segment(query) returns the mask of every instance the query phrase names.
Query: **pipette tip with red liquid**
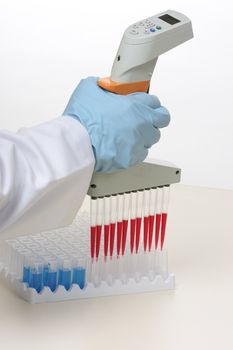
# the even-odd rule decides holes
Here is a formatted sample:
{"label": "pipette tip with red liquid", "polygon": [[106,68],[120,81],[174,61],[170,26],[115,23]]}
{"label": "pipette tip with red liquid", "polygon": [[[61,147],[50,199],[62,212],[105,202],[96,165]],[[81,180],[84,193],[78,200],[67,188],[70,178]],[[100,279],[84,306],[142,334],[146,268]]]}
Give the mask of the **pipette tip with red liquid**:
{"label": "pipette tip with red liquid", "polygon": [[[115,253],[116,257],[124,256],[128,244],[128,251],[132,254],[138,254],[141,249],[145,252],[151,252],[154,240],[155,251],[159,248],[162,250],[164,245],[167,220],[167,213],[169,197],[169,186],[163,186],[155,188],[148,189],[122,194],[103,197],[92,198],[91,211],[91,225],[90,232],[91,258],[98,260],[100,255],[101,243],[101,237],[103,233],[103,254],[105,262],[109,256],[111,259]],[[129,230],[129,238],[127,236]],[[142,243],[142,248],[139,247]]]}

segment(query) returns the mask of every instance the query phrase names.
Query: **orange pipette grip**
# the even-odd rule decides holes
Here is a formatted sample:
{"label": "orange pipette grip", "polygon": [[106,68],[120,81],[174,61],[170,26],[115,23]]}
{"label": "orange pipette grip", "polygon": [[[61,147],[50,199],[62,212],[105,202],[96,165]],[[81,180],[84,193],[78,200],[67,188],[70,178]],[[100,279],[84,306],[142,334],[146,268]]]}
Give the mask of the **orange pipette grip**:
{"label": "orange pipette grip", "polygon": [[98,84],[100,87],[111,92],[122,95],[125,95],[136,92],[148,92],[150,83],[150,80],[149,80],[138,82],[122,83],[113,81],[108,77],[104,78],[99,79]]}

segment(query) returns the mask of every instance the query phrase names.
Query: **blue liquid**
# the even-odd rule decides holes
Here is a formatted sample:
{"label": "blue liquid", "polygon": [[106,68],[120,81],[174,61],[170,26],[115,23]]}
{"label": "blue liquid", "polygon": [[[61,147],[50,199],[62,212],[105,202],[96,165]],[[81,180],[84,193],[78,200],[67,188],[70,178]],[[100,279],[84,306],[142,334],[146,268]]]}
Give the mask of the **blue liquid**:
{"label": "blue liquid", "polygon": [[73,271],[73,278],[72,282],[73,284],[77,284],[79,285],[80,289],[83,289],[85,285],[85,269],[83,268],[74,268]]}
{"label": "blue liquid", "polygon": [[64,286],[66,290],[69,290],[71,286],[71,270],[59,270],[59,284]]}
{"label": "blue liquid", "polygon": [[48,276],[47,285],[51,290],[53,293],[56,290],[57,286],[57,278],[58,272],[56,271],[54,272],[48,272]]}
{"label": "blue liquid", "polygon": [[48,286],[48,270],[49,272],[48,266],[45,266],[43,270],[43,280],[44,286]]}
{"label": "blue liquid", "polygon": [[22,282],[25,283],[29,283],[30,275],[30,267],[26,267],[26,265],[23,269],[23,277]]}
{"label": "blue liquid", "polygon": [[43,270],[43,282],[44,286],[46,286],[50,288],[53,293],[55,291],[58,284],[57,282],[57,278],[58,272],[56,271],[49,271],[49,267],[47,265]]}
{"label": "blue liquid", "polygon": [[41,273],[36,273],[32,272],[30,276],[29,286],[30,288],[34,288],[38,293],[42,290],[43,286],[43,274]]}

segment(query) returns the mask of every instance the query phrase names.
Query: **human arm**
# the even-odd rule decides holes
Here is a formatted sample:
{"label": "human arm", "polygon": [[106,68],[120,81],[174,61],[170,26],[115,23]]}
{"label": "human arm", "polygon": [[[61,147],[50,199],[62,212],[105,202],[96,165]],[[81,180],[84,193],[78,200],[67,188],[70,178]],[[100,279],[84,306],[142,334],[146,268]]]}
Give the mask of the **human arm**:
{"label": "human arm", "polygon": [[94,167],[96,171],[111,172],[126,168],[144,160],[150,147],[160,139],[160,128],[168,125],[170,118],[169,114],[156,97],[143,93],[137,93],[126,96],[116,95],[103,90],[97,86],[97,78],[90,77],[81,81],[75,90],[64,112],[65,116],[29,129],[24,129],[15,134],[5,131],[0,132],[0,228],[1,236],[6,235],[26,234],[50,229],[67,225],[71,222],[81,205],[88,188]]}
{"label": "human arm", "polygon": [[88,188],[93,171],[95,162],[89,136],[85,128],[77,120],[61,117],[32,128],[24,129],[15,134],[7,131],[0,131],[0,231],[2,237],[40,231],[66,225],[70,223],[81,205]]}

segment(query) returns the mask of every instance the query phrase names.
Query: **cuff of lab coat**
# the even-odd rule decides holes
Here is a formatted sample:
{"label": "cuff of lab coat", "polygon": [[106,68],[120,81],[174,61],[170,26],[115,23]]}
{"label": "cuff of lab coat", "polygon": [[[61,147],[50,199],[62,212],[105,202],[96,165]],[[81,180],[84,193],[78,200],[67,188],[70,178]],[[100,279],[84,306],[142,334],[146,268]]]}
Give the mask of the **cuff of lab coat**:
{"label": "cuff of lab coat", "polygon": [[[81,123],[79,120],[70,116],[62,116],[55,119],[55,120],[67,128],[68,133],[69,131],[70,141],[74,140],[73,141],[74,147],[77,145],[81,146],[80,145],[80,140],[82,140],[82,152],[85,156],[85,157],[91,164],[94,168],[95,162],[95,157],[92,146],[91,139],[87,130]],[[80,152],[80,150],[76,148],[77,152]]]}

